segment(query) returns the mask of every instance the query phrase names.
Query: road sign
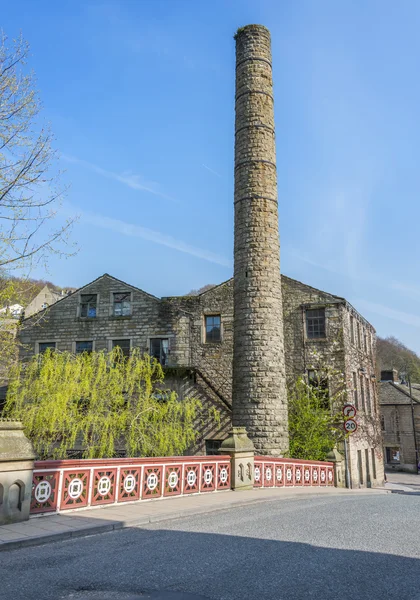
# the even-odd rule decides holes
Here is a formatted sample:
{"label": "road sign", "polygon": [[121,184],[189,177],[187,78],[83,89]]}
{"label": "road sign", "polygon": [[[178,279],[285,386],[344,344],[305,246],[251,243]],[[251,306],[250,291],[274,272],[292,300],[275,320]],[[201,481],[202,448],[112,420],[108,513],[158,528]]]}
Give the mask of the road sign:
{"label": "road sign", "polygon": [[357,429],[357,424],[355,420],[351,418],[348,418],[344,423],[344,428],[346,432],[350,434],[355,432]]}
{"label": "road sign", "polygon": [[343,415],[348,418],[353,418],[356,416],[357,412],[357,411],[354,405],[350,404],[345,404],[343,408]]}

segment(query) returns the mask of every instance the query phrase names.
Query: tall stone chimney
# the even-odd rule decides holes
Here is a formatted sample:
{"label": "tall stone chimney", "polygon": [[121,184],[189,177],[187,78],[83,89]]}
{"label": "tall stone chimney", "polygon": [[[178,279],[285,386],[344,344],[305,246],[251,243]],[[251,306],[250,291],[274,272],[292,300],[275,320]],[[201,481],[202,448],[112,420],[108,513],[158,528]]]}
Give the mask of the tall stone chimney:
{"label": "tall stone chimney", "polygon": [[280,456],[288,450],[287,394],[286,394],[279,240],[273,91],[270,32],[262,25],[249,25],[238,30],[236,35],[235,172],[234,295],[233,419],[233,426],[245,426],[257,452],[264,455]]}

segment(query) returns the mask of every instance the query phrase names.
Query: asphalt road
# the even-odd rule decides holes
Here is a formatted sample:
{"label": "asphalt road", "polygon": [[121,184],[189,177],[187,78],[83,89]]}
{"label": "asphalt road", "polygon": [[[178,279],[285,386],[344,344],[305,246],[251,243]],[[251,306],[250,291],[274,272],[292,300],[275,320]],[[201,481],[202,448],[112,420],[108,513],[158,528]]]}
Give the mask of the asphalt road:
{"label": "asphalt road", "polygon": [[308,599],[411,599],[420,599],[420,495],[398,494],[369,494],[276,500],[215,513],[89,537],[30,548],[7,551],[0,554],[0,600],[48,600],[52,599],[95,600],[201,600]]}

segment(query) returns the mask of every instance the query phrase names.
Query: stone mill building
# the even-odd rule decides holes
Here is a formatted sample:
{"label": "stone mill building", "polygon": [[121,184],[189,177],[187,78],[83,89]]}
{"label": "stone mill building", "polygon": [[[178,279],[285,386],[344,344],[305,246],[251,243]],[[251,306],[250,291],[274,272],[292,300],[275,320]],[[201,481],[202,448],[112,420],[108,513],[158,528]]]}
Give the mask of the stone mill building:
{"label": "stone mill building", "polygon": [[376,343],[375,330],[345,299],[309,286],[280,274],[280,255],[274,127],[274,109],[270,38],[268,30],[262,26],[252,25],[238,30],[236,37],[235,156],[235,183],[234,206],[235,221],[233,278],[197,296],[158,298],[106,273],[42,311],[24,320],[19,334],[23,359],[50,348],[78,353],[103,350],[118,346],[126,353],[137,347],[157,358],[166,369],[166,384],[178,392],[180,399],[193,394],[220,411],[222,421],[200,423],[198,440],[191,453],[216,453],[232,424],[246,427],[259,455],[284,455],[288,450],[287,384],[301,376],[314,383],[325,364],[341,376],[330,375],[322,384],[328,394],[344,381],[347,401],[353,402],[358,410],[358,430],[347,441],[348,484],[353,487],[383,485],[382,443],[380,437],[377,391],[374,377]]}

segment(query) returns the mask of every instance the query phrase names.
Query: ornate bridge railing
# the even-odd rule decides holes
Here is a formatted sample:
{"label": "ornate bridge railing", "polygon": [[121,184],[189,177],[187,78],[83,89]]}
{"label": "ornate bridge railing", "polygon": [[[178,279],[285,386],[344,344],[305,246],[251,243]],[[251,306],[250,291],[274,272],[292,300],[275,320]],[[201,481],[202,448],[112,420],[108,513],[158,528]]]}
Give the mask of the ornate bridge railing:
{"label": "ornate bridge railing", "polygon": [[99,505],[111,504],[204,492],[212,492],[230,489],[230,456],[204,456],[194,457],[185,457],[66,460],[36,461],[34,465],[30,514],[39,513],[58,512]]}
{"label": "ornate bridge railing", "polygon": [[299,460],[297,459],[275,458],[256,456],[254,462],[254,487],[284,487],[298,486],[305,487],[310,486],[314,487],[334,485],[334,466],[332,462],[310,461]]}

